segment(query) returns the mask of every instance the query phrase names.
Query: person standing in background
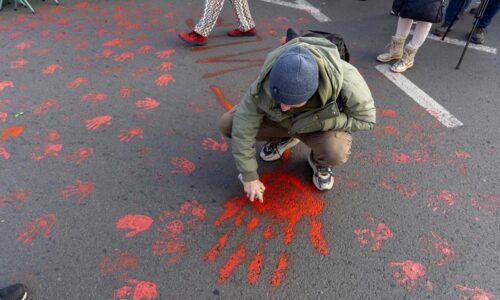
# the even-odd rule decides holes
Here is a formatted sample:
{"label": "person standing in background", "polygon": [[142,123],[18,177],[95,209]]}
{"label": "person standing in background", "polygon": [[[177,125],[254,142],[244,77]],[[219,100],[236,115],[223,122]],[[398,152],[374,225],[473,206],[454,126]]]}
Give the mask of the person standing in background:
{"label": "person standing in background", "polygon": [[[215,25],[224,3],[224,0],[205,0],[204,10],[203,15],[192,32],[180,32],[179,37],[192,46],[198,46],[205,45],[208,41],[208,37],[210,33]],[[238,28],[230,31],[226,34],[233,37],[246,36],[255,36],[256,34],[255,24],[250,12],[247,0],[230,0],[238,20]]]}

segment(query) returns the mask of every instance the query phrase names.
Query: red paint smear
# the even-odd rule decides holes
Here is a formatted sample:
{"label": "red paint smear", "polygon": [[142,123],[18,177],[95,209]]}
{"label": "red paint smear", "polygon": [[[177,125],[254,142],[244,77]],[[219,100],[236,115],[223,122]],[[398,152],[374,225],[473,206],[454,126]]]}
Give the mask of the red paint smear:
{"label": "red paint smear", "polygon": [[155,283],[151,282],[144,281],[140,281],[133,279],[128,279],[126,285],[117,290],[114,295],[116,297],[121,299],[119,300],[126,300],[121,297],[127,297],[126,299],[130,299],[129,297],[132,296],[132,300],[151,300],[157,298],[157,287]]}
{"label": "red paint smear", "polygon": [[178,261],[185,253],[186,249],[186,244],[178,239],[174,239],[172,240],[156,240],[153,246],[153,255],[160,256],[166,254],[171,254],[176,253],[177,255],[167,260],[168,263],[174,263]]}
{"label": "red paint smear", "polygon": [[202,147],[206,150],[218,151],[219,150],[223,152],[225,152],[227,151],[229,146],[228,145],[225,141],[223,137],[222,140],[222,142],[219,142],[211,138],[206,138],[202,143]]}
{"label": "red paint smear", "polygon": [[171,82],[175,83],[176,81],[174,77],[170,74],[163,74],[155,80],[155,83],[156,85],[161,87],[168,86],[170,82]]}
{"label": "red paint smear", "polygon": [[211,85],[210,87],[216,95],[217,99],[222,106],[227,110],[229,111],[230,110],[233,108],[233,104],[232,104],[226,100],[226,99],[218,87],[214,85]]}
{"label": "red paint smear", "polygon": [[318,220],[311,218],[310,221],[310,240],[312,245],[317,252],[321,254],[325,255],[328,253],[328,249],[326,241],[323,236],[322,231],[322,224],[320,220]]}
{"label": "red paint smear", "polygon": [[94,131],[100,127],[100,126],[105,125],[110,126],[112,123],[112,117],[108,115],[103,115],[105,116],[98,116],[91,119],[86,120],[86,128],[89,130]]}
{"label": "red paint smear", "polygon": [[466,292],[472,293],[472,297],[465,297],[459,299],[461,300],[496,300],[496,296],[482,289],[475,287],[476,288],[471,288],[461,285],[456,284],[458,285],[455,285],[455,288],[461,291]]}
{"label": "red paint smear", "polygon": [[80,164],[87,158],[94,155],[93,154],[94,150],[90,146],[89,148],[81,147],[70,154],[63,157],[62,156],[62,160],[66,163],[71,161],[77,163],[75,164]]}
{"label": "red paint smear", "polygon": [[74,89],[84,84],[88,84],[87,79],[83,77],[79,77],[75,79],[67,84],[66,87],[70,89]]}
{"label": "red paint smear", "polygon": [[185,214],[189,213],[194,216],[195,216],[199,219],[205,219],[206,217],[206,209],[202,207],[202,205],[196,200],[192,200],[194,201],[187,201],[182,204],[180,208],[180,214]]}
{"label": "red paint smear", "polygon": [[177,219],[177,220],[170,221],[164,228],[159,228],[158,231],[163,233],[163,237],[166,238],[172,238],[176,237],[183,232],[184,228],[184,224],[181,220]]}
{"label": "red paint smear", "polygon": [[75,180],[76,184],[77,185],[67,185],[61,194],[65,198],[69,198],[78,195],[80,196],[79,201],[81,203],[83,202],[85,198],[87,198],[90,193],[94,191],[95,185],[94,183],[89,181],[89,182],[79,180]]}
{"label": "red paint smear", "polygon": [[393,126],[384,126],[384,133],[389,136],[399,137],[399,129]]}
{"label": "red paint smear", "polygon": [[472,198],[470,201],[472,206],[476,208],[485,212],[495,213],[499,208],[500,210],[500,195],[496,194],[483,195],[483,194],[476,193]]}
{"label": "red paint smear", "polygon": [[1,131],[0,134],[0,142],[2,142],[12,137],[18,137],[23,132],[25,128],[21,126],[9,126]]}
{"label": "red paint smear", "polygon": [[260,220],[259,219],[259,218],[254,216],[249,222],[247,225],[246,229],[245,234],[248,234],[252,232],[258,225]]}
{"label": "red paint smear", "polygon": [[219,270],[219,277],[217,281],[220,283],[224,282],[232,273],[237,266],[242,263],[245,258],[246,253],[245,246],[243,242],[240,242],[238,247],[236,251],[232,253],[225,265]]}
{"label": "red paint smear", "polygon": [[121,130],[119,135],[118,136],[120,142],[124,142],[127,143],[131,141],[134,137],[139,137],[142,141],[143,137],[143,129],[139,127],[133,127],[135,128],[124,129],[126,130]]}
{"label": "red paint smear", "polygon": [[37,115],[46,114],[49,110],[50,108],[54,107],[58,109],[61,107],[57,100],[53,99],[48,99],[39,105],[34,107],[32,111],[34,113],[33,114]]}
{"label": "red paint smear", "polygon": [[396,118],[397,116],[397,115],[396,111],[389,109],[384,109],[382,113],[383,115],[383,116],[392,118]]}
{"label": "red paint smear", "polygon": [[226,43],[213,45],[205,46],[201,46],[191,47],[191,51],[196,52],[203,51],[215,48],[224,47],[241,44],[252,43],[258,42],[262,41],[262,37],[258,36],[254,39],[256,40],[251,40],[235,42]]}
{"label": "red paint smear", "polygon": [[186,174],[191,173],[196,169],[196,165],[195,164],[184,157],[173,157],[171,160],[171,164],[177,168],[176,170],[172,170],[171,173],[174,174]]}
{"label": "red paint smear", "polygon": [[170,56],[176,52],[174,49],[167,49],[169,50],[164,50],[156,53],[157,58],[166,59],[170,58]]}
{"label": "red paint smear", "polygon": [[450,260],[456,256],[455,252],[451,245],[438,234],[435,232],[431,232],[431,236],[425,237],[421,240],[424,246],[424,250],[438,254],[442,256],[440,259],[435,262],[437,266],[442,266],[446,261]]}
{"label": "red paint smear", "polygon": [[245,217],[246,213],[246,211],[240,211],[238,215],[236,217],[234,223],[237,226],[241,226],[241,225],[243,222],[243,218]]}
{"label": "red paint smear", "polygon": [[441,211],[445,214],[446,214],[449,208],[455,204],[456,200],[456,194],[453,193],[445,189],[445,190],[441,191],[439,195],[435,198],[431,198],[426,201],[426,207],[431,208],[433,212],[436,212]]}
{"label": "red paint smear", "polygon": [[120,251],[115,249],[113,255],[109,257],[104,257],[103,261],[99,264],[100,272],[103,273],[112,273],[122,271],[126,269],[135,269],[138,264],[138,258],[125,252]]}
{"label": "red paint smear", "polygon": [[262,63],[265,61],[261,59],[227,59],[231,57],[246,55],[247,54],[252,54],[269,50],[273,48],[274,47],[265,47],[267,48],[262,48],[246,51],[236,53],[232,54],[219,56],[211,57],[206,58],[197,60],[196,62],[199,63],[217,63],[238,62],[258,62]]}
{"label": "red paint smear", "polygon": [[[417,281],[420,277],[425,278],[426,270],[425,266],[419,263],[408,260],[401,262],[390,262],[388,266],[393,266],[401,267],[403,273],[396,272],[392,275],[400,285],[406,285],[406,289],[409,291],[416,285]],[[429,281],[426,282],[428,288],[432,290],[432,283]]]}
{"label": "red paint smear", "polygon": [[392,153],[392,160],[397,163],[405,164],[410,163],[411,159],[409,156],[403,153],[394,153],[396,152]]}
{"label": "red paint smear", "polygon": [[222,215],[219,216],[214,222],[214,226],[218,227],[219,226],[228,219],[232,218],[243,206],[246,202],[246,199],[237,197],[233,197],[227,202],[224,205],[225,210]]}
{"label": "red paint smear", "polygon": [[400,178],[393,174],[391,174],[384,177],[382,185],[387,189],[397,191],[402,195],[407,198],[411,198],[417,194],[415,187],[415,181],[412,179],[410,183],[408,183],[400,182]]}
{"label": "red paint smear", "polygon": [[225,246],[229,237],[232,233],[234,231],[234,227],[231,227],[224,235],[219,238],[217,243],[205,254],[204,259],[206,261],[214,261],[218,256]]}
{"label": "red paint smear", "polygon": [[39,233],[44,232],[43,237],[46,239],[48,239],[57,220],[55,214],[50,214],[41,217],[33,221],[27,222],[24,230],[23,230],[16,235],[16,240],[23,241],[23,244],[28,245]]}
{"label": "red paint smear", "polygon": [[265,242],[264,241],[260,243],[258,250],[252,259],[250,263],[248,268],[247,279],[250,284],[253,284],[257,282],[260,276],[261,270],[265,259],[263,254],[265,246]]}
{"label": "red paint smear", "polygon": [[202,76],[203,79],[211,78],[238,71],[245,69],[251,68],[258,67],[262,66],[262,62],[258,62],[260,63],[255,63],[243,65],[238,67],[235,67],[208,73]]}
{"label": "red paint smear", "polygon": [[57,70],[63,70],[63,67],[57,64],[53,64],[51,65],[50,65],[44,69],[42,71],[43,74],[47,75],[52,74]]}
{"label": "red paint smear", "polygon": [[144,110],[150,110],[155,108],[159,106],[160,104],[157,100],[147,97],[146,98],[136,101],[135,104],[137,108],[140,108]]}
{"label": "red paint smear", "polygon": [[7,194],[0,194],[0,208],[4,207],[5,206],[10,203],[14,203],[17,202],[21,203],[24,202],[29,199],[32,195],[32,191],[29,189],[19,189]]}
{"label": "red paint smear", "polygon": [[126,234],[125,239],[131,237],[141,232],[148,230],[152,224],[154,220],[150,217],[145,215],[126,215],[118,220],[116,223],[116,229],[127,229],[132,230]]}
{"label": "red paint smear", "polygon": [[271,276],[270,283],[273,286],[280,286],[283,280],[288,263],[288,255],[286,252],[282,252],[279,258],[277,267],[276,267]]}
{"label": "red paint smear", "polygon": [[0,145],[0,155],[3,156],[4,159],[8,159],[12,156],[11,155],[7,150],[6,148]]}

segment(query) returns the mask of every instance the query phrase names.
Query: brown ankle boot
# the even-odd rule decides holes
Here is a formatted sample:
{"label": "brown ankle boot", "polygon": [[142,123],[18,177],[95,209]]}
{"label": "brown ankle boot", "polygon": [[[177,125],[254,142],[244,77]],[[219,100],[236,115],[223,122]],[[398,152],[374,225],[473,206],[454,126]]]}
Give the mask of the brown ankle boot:
{"label": "brown ankle boot", "polygon": [[418,49],[412,48],[407,45],[406,45],[404,49],[404,52],[402,58],[392,65],[390,69],[392,72],[401,73],[412,67],[414,63],[414,58],[416,53]]}

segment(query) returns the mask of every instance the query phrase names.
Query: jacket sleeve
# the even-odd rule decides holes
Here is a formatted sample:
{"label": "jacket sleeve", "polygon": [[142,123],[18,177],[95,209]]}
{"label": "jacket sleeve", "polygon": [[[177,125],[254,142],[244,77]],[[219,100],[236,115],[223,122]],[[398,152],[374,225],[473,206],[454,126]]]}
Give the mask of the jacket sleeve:
{"label": "jacket sleeve", "polygon": [[255,145],[257,134],[265,114],[255,103],[251,94],[252,86],[247,91],[237,108],[234,115],[232,129],[232,151],[238,171],[243,175],[243,180],[246,182],[258,179],[256,154]]}
{"label": "jacket sleeve", "polygon": [[341,91],[338,100],[343,107],[342,111],[338,117],[325,121],[325,130],[335,129],[335,130],[351,132],[371,130],[376,122],[376,111],[373,98],[369,89],[365,81],[356,68],[349,64],[343,62],[344,72],[344,77]]}

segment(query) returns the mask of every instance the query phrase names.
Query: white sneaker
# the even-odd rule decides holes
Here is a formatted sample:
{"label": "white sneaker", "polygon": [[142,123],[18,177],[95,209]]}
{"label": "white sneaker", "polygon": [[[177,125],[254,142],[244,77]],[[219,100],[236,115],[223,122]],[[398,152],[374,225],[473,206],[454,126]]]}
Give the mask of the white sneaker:
{"label": "white sneaker", "polygon": [[278,143],[273,143],[269,142],[265,144],[260,153],[260,157],[265,161],[274,161],[280,159],[283,154],[286,150],[291,148],[301,142],[298,138],[284,138]]}
{"label": "white sneaker", "polygon": [[333,188],[334,180],[334,178],[332,170],[330,167],[319,167],[314,164],[312,160],[312,152],[311,152],[308,157],[308,161],[310,165],[313,170],[313,182],[317,189],[321,191],[325,191],[330,190]]}

